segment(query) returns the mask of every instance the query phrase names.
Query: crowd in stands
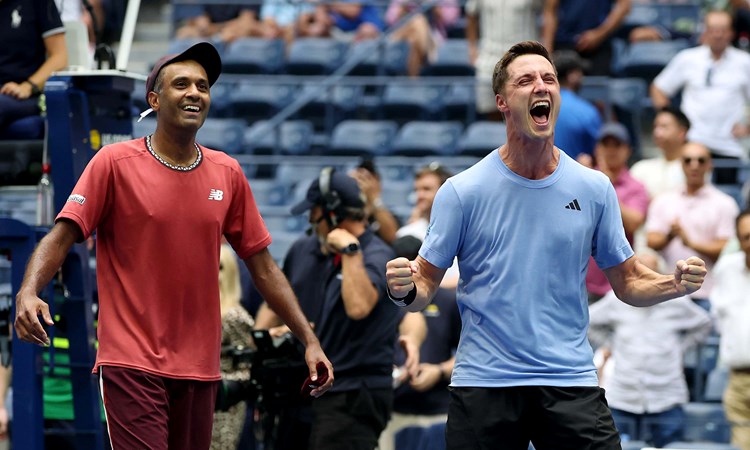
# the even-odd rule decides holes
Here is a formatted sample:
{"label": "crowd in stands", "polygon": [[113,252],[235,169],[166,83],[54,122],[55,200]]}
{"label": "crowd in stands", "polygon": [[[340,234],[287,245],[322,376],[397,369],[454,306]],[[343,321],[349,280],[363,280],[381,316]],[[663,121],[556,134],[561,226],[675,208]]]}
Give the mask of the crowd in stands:
{"label": "crowd in stands", "polygon": [[[563,101],[555,134],[556,145],[583,165],[607,174],[618,197],[626,236],[643,263],[657,269],[696,253],[707,262],[708,275],[701,291],[651,308],[637,309],[618,302],[601,269],[591,260],[586,281],[589,294],[592,344],[598,351],[600,376],[619,428],[631,438],[663,447],[674,441],[714,437],[741,450],[750,450],[750,284],[750,165],[750,0],[720,2],[624,0],[446,0],[426,8],[424,2],[406,0],[343,2],[260,0],[248,5],[186,6],[176,1],[172,49],[181,49],[197,40],[211,40],[228,59],[250,39],[279,43],[278,64],[233,65],[213,89],[212,121],[223,124],[214,135],[197,134],[202,144],[228,152],[229,130],[237,131],[234,148],[275,241],[271,254],[295,276],[308,269],[299,246],[291,247],[305,227],[321,225],[290,219],[289,207],[305,198],[310,181],[318,178],[322,166],[336,165],[362,193],[364,215],[353,228],[365,227],[389,245],[391,253],[413,256],[427,231],[433,197],[447,177],[471,164],[451,157],[483,156],[502,144],[503,126],[493,95],[492,77],[499,57],[515,42],[534,38],[554,52]],[[59,14],[54,0],[0,1],[0,31],[0,53],[0,185],[15,179],[4,159],[3,141],[43,138],[44,86],[50,76],[67,65],[61,13],[86,20],[107,15],[99,1],[91,12],[68,0]],[[418,441],[435,443],[426,435],[408,435],[406,426],[430,428],[445,422],[448,384],[461,325],[454,299],[459,270],[453,267],[434,305],[424,311],[427,339],[418,346],[422,364],[409,370],[395,340],[394,362],[393,418],[377,425],[381,449],[400,448]],[[238,264],[222,251],[222,288],[224,343],[235,345],[250,333],[259,304],[239,306]],[[690,433],[692,405],[705,402],[703,386],[710,371],[728,366],[721,384],[726,420],[721,433],[707,437]],[[276,115],[297,100],[311,82],[326,98],[309,95],[308,102],[286,116],[303,125],[262,147],[253,126]],[[381,68],[362,82],[356,76],[325,82],[364,41],[384,43],[367,50]],[[292,69],[295,44],[314,39],[339,44],[340,58],[312,67]],[[216,417],[214,448],[236,449],[245,412],[245,403]],[[718,341],[719,360],[690,377],[689,356]],[[347,136],[351,142],[337,145],[336,128],[353,119],[371,122],[361,134]],[[470,153],[469,132],[478,123],[493,125],[480,141],[485,151]],[[398,112],[386,107],[389,84],[408,83],[397,95]],[[225,374],[245,380],[248,370],[230,371],[230,361],[221,360]],[[137,136],[151,132],[155,122],[135,124]],[[134,111],[142,110],[142,84],[134,92]],[[452,59],[455,71],[439,72],[436,63]],[[623,100],[616,79],[633,80]],[[388,60],[393,43],[404,43],[406,51]],[[271,169],[262,172],[257,161],[270,154]],[[404,145],[410,125],[421,130]],[[8,421],[0,404],[0,434]],[[241,291],[251,296],[252,286],[245,277]],[[295,157],[311,157],[298,164],[283,166]],[[319,100],[324,106],[302,112]],[[248,111],[266,107],[257,118]],[[5,212],[0,187],[0,217]],[[445,82],[432,75],[453,75]],[[357,322],[340,314],[341,323]],[[410,334],[394,325],[393,333]],[[394,310],[387,320],[399,321]],[[288,260],[290,254],[303,263]]]}

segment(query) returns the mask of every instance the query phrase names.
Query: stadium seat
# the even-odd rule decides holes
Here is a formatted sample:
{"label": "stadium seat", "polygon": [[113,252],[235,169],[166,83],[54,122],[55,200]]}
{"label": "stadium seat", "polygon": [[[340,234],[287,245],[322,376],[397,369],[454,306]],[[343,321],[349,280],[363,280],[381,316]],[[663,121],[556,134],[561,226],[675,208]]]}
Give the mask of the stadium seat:
{"label": "stadium seat", "polygon": [[348,45],[345,43],[333,38],[302,38],[293,41],[290,47],[288,57],[286,63],[286,72],[290,74],[299,75],[325,75],[330,74],[340,67],[344,61]]}
{"label": "stadium seat", "polygon": [[324,89],[317,83],[310,83],[303,85],[302,95],[310,95],[312,99],[297,111],[294,117],[311,121],[317,130],[330,134],[336,124],[348,118],[354,117],[359,106],[360,101],[364,92],[364,86],[356,84],[337,84]]}
{"label": "stadium seat", "polygon": [[413,120],[443,120],[443,100],[447,91],[447,86],[443,84],[428,84],[424,79],[419,81],[391,82],[385,86],[380,107],[380,118],[388,120],[394,120],[401,124]]}
{"label": "stadium seat", "polygon": [[281,39],[251,38],[241,38],[229,44],[222,59],[222,71],[226,73],[249,74],[274,74],[282,72],[285,65],[285,42]]}
{"label": "stadium seat", "polygon": [[223,57],[224,43],[218,39],[196,38],[190,38],[176,39],[169,40],[168,49],[166,54],[177,54],[182,52],[194,45],[200,42],[210,42]]}
{"label": "stadium seat", "polygon": [[43,139],[45,130],[45,119],[41,116],[36,115],[26,117],[13,121],[6,127],[0,131],[0,140],[27,140]]}
{"label": "stadium seat", "polygon": [[692,402],[683,405],[685,416],[685,430],[684,437],[685,441],[698,441],[720,443],[724,443],[729,442],[730,436],[730,425],[725,416],[723,405],[718,403]]}
{"label": "stadium seat", "polygon": [[729,369],[725,366],[718,366],[709,372],[706,383],[706,385],[703,396],[703,401],[708,402],[721,402],[728,382]]}
{"label": "stadium seat", "polygon": [[230,154],[242,153],[243,136],[246,124],[243,120],[235,119],[227,119],[209,118],[204,123],[197,133],[196,139],[198,143],[206,147],[224,152]]}
{"label": "stadium seat", "polygon": [[359,60],[348,74],[358,76],[392,75],[390,76],[406,75],[407,71],[407,62],[410,49],[407,41],[389,41],[383,42],[375,40],[368,40],[354,43],[350,46],[347,55],[348,61],[355,58]]}
{"label": "stadium seat", "polygon": [[384,156],[390,153],[392,139],[396,134],[398,127],[397,123],[393,121],[376,121],[344,120],[334,128],[329,146],[325,153],[332,155],[371,156]]}
{"label": "stadium seat", "polygon": [[633,151],[633,158],[641,158],[641,153],[640,137],[641,135],[641,126],[644,107],[644,101],[650,101],[648,94],[648,85],[643,79],[637,78],[611,78],[609,84],[609,93],[612,104],[614,114],[619,120],[628,130],[630,134]]}
{"label": "stadium seat", "polygon": [[613,121],[612,100],[611,101],[610,85],[611,81],[610,77],[604,76],[584,76],[578,95],[597,106],[603,113],[603,121],[608,122]]}
{"label": "stadium seat", "polygon": [[462,122],[466,125],[470,124],[476,120],[476,100],[475,79],[472,77],[468,77],[467,82],[455,83],[451,83],[445,95],[443,102],[443,113],[445,120],[457,120]]}
{"label": "stadium seat", "polygon": [[621,450],[640,450],[644,448],[650,447],[648,443],[644,441],[636,440],[632,440],[628,441],[621,442]]}
{"label": "stadium seat", "polygon": [[287,253],[289,248],[297,239],[301,237],[301,234],[297,232],[289,232],[281,230],[277,230],[271,233],[272,237],[272,242],[269,246],[268,249],[271,255],[276,262],[281,265]]}
{"label": "stadium seat", "polygon": [[649,41],[629,43],[616,38],[613,42],[613,50],[612,69],[614,74],[620,77],[638,77],[647,82],[651,82],[667,64],[679,51],[691,47],[691,43],[685,39],[680,39],[664,41]]}
{"label": "stadium seat", "polygon": [[268,128],[268,121],[257,121],[244,132],[243,145],[245,152],[256,154],[276,154],[297,155],[309,153],[313,130],[313,126],[311,122],[303,120],[285,121],[278,128]]}
{"label": "stadium seat", "polygon": [[229,97],[226,116],[243,119],[250,123],[269,118],[281,110],[285,106],[292,102],[298,89],[298,85],[268,81],[249,81],[245,80],[238,83]]}
{"label": "stadium seat", "polygon": [[456,148],[464,126],[459,122],[454,121],[448,122],[435,122],[413,121],[407,123],[401,127],[393,142],[392,151],[393,155],[412,156],[425,156],[436,155],[451,156],[456,154]]}
{"label": "stadium seat", "polygon": [[436,59],[422,69],[422,75],[433,76],[473,76],[475,73],[475,69],[469,58],[469,48],[467,39],[448,39],[438,47]]}
{"label": "stadium seat", "polygon": [[458,145],[458,154],[483,157],[506,142],[507,137],[505,124],[501,122],[491,121],[476,121],[468,126],[461,138]]}
{"label": "stadium seat", "polygon": [[674,441],[664,446],[665,449],[692,450],[740,450],[740,449],[728,443],[704,442],[696,442]]}

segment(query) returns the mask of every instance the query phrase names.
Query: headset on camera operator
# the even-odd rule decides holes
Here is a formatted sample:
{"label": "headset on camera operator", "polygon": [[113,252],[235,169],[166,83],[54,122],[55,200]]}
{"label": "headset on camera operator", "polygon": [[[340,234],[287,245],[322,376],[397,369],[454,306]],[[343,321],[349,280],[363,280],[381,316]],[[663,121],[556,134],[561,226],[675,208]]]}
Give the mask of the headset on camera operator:
{"label": "headset on camera operator", "polygon": [[[393,250],[368,228],[364,209],[365,203],[356,179],[329,167],[322,170],[319,177],[311,183],[305,199],[291,210],[294,215],[309,212],[310,230],[292,245],[285,259],[283,269],[293,288],[306,315],[314,324],[314,330],[327,354],[337,369],[335,383],[327,395],[312,401],[312,417],[305,417],[306,411],[300,410],[298,415],[281,424],[275,448],[308,448],[304,427],[310,424],[309,448],[330,450],[339,448],[371,450],[377,446],[377,439],[388,420],[392,406],[392,364],[399,325],[403,316],[386,297],[385,264],[393,255]],[[412,314],[402,327],[409,336],[403,338],[413,356],[417,351],[425,332],[424,318]],[[270,327],[279,323],[264,306],[258,313],[256,328]],[[299,438],[292,443],[283,438]]]}

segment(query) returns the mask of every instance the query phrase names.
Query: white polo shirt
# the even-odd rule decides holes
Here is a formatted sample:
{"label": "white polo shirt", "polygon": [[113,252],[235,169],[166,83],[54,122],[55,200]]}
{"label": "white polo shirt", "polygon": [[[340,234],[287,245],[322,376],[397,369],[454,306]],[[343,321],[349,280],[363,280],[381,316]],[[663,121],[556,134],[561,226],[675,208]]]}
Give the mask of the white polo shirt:
{"label": "white polo shirt", "polygon": [[746,151],[732,134],[732,127],[737,123],[742,123],[745,119],[746,108],[750,105],[750,54],[731,47],[727,48],[719,60],[713,60],[708,46],[701,46],[680,51],[654,80],[654,85],[670,97],[682,89],[682,98],[681,109],[689,118],[691,125],[688,135],[689,140],[702,143],[718,154],[733,157],[745,157]]}

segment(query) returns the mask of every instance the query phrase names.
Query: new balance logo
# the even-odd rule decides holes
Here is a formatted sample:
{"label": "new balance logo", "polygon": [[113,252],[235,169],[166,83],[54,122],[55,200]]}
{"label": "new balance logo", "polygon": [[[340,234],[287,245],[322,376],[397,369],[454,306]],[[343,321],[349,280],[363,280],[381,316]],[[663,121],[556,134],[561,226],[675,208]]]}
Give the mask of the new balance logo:
{"label": "new balance logo", "polygon": [[581,209],[577,199],[574,199],[573,201],[568,204],[565,208],[566,209],[581,211]]}
{"label": "new balance logo", "polygon": [[223,191],[216,189],[211,189],[208,198],[208,200],[214,200],[219,201],[223,200]]}

